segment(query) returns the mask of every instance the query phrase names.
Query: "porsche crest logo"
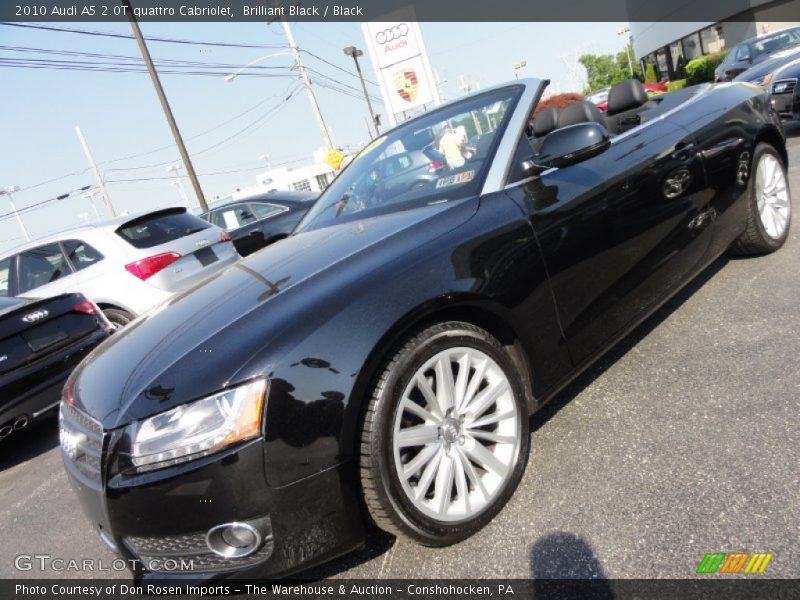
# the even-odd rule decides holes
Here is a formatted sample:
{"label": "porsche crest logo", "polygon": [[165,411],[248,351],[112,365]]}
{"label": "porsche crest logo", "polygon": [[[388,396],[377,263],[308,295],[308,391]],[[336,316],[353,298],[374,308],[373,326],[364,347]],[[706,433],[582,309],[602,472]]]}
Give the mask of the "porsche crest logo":
{"label": "porsche crest logo", "polygon": [[412,102],[417,98],[419,87],[418,80],[416,72],[412,69],[404,69],[396,73],[394,77],[395,88],[400,97],[408,102]]}

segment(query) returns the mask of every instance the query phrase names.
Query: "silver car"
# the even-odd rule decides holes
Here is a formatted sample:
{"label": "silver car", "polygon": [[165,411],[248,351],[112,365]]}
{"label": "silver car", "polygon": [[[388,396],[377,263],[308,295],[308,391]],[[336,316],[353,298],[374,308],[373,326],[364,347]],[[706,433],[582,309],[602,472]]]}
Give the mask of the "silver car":
{"label": "silver car", "polygon": [[238,260],[239,256],[226,232],[181,208],[171,208],[148,213],[125,216],[52,234],[18,247],[0,256],[0,297],[23,295],[27,297],[45,298],[63,293],[79,292],[92,300],[101,308],[112,323],[121,326],[180,291]]}

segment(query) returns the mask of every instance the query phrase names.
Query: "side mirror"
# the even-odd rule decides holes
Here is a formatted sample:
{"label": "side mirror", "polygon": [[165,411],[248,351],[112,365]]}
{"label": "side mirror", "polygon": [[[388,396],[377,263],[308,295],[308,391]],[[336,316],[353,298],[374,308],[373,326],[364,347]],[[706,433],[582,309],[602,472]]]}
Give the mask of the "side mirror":
{"label": "side mirror", "polygon": [[538,168],[559,168],[577,163],[597,155],[606,150],[611,144],[609,133],[604,126],[594,122],[584,122],[554,130],[545,137],[539,152],[532,160]]}

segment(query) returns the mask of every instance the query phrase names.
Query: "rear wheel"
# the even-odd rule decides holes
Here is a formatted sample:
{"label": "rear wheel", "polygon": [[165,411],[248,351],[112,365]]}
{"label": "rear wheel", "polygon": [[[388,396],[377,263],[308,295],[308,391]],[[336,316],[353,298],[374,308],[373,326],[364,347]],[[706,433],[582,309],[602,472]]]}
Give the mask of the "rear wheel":
{"label": "rear wheel", "polygon": [[133,320],[134,316],[126,311],[114,308],[102,309],[103,313],[110,322],[118,328],[122,328],[123,327]]}
{"label": "rear wheel", "polygon": [[367,506],[375,523],[384,530],[410,538],[425,545],[440,546],[456,543],[477,532],[498,513],[516,488],[523,473],[529,450],[526,403],[519,375],[508,353],[499,342],[484,330],[467,323],[448,322],[429,327],[410,338],[393,352],[378,380],[365,415],[361,449],[361,479]]}
{"label": "rear wheel", "polygon": [[736,254],[745,255],[763,254],[773,252],[783,245],[788,236],[791,219],[791,198],[785,166],[778,152],[770,144],[760,143],[755,148],[752,164],[753,171],[749,179],[747,224],[744,232],[732,246],[731,250]]}

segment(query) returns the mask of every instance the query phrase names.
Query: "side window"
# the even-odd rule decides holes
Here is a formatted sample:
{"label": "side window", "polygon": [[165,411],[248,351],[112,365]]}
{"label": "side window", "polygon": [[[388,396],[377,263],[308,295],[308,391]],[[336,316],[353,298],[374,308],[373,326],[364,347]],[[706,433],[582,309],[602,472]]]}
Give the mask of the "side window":
{"label": "side window", "polygon": [[72,273],[58,243],[52,243],[30,250],[21,253],[18,258],[19,288],[19,295],[55,281]]}
{"label": "side window", "polygon": [[76,271],[79,271],[100,262],[104,257],[101,253],[91,246],[78,240],[69,240],[61,243],[66,254]]}
{"label": "side window", "polygon": [[742,44],[737,48],[736,53],[736,60],[741,61],[749,59],[750,53],[749,48],[746,44]]}
{"label": "side window", "polygon": [[214,224],[227,230],[232,231],[257,220],[255,216],[246,204],[236,204],[219,209],[215,212],[213,220]]}
{"label": "side window", "polygon": [[11,257],[1,260],[0,263],[0,297],[8,297],[10,293],[11,258]]}
{"label": "side window", "polygon": [[265,203],[254,203],[249,204],[251,211],[258,220],[266,219],[281,213],[284,212],[284,208],[273,204]]}

